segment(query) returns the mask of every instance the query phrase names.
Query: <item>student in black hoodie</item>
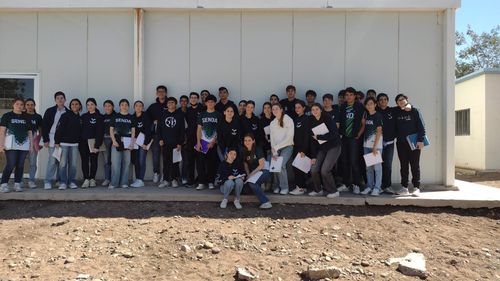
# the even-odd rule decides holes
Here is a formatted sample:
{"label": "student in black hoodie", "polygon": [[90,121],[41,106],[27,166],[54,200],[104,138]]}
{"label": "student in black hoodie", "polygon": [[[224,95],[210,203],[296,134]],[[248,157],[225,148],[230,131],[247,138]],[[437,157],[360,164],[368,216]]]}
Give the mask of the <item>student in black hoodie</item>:
{"label": "student in black hoodie", "polygon": [[224,116],[223,120],[218,123],[217,132],[217,142],[219,150],[219,160],[223,161],[227,152],[229,148],[235,148],[239,147],[240,143],[240,126],[239,121],[235,114],[234,108],[230,105],[226,105],[226,106],[223,112]]}
{"label": "student in black hoodie", "polygon": [[226,156],[225,157],[225,161],[221,162],[219,165],[216,176],[216,184],[220,185],[220,189],[223,194],[224,198],[220,204],[220,208],[227,208],[228,198],[233,189],[235,190],[235,195],[234,204],[237,209],[242,209],[240,202],[240,196],[243,188],[245,175],[245,171],[242,163],[237,157],[237,148],[230,148]]}
{"label": "student in black hoodie", "polygon": [[312,115],[311,122],[311,128],[314,128],[324,123],[329,131],[326,134],[316,135],[312,132],[314,141],[313,143],[312,162],[311,172],[315,190],[309,193],[310,196],[319,196],[323,195],[323,191],[321,185],[327,193],[326,198],[336,198],[340,195],[337,189],[333,175],[331,171],[335,165],[340,155],[341,151],[340,137],[338,131],[337,126],[332,119],[328,115],[324,113],[320,104],[314,104],[311,108]]}
{"label": "student in black hoodie", "polygon": [[[398,94],[395,99],[398,107],[395,109],[396,125],[397,147],[398,155],[401,166],[401,184],[403,188],[395,193],[399,195],[408,195],[409,168],[411,166],[413,190],[412,195],[417,196],[420,192],[420,169],[419,164],[421,151],[424,147],[424,138],[426,134],[423,119],[418,109],[412,106],[411,110],[407,110],[408,101],[408,97],[403,94]],[[417,134],[417,149],[412,151],[406,137],[413,134]]]}
{"label": "student in black hoodie", "polygon": [[160,158],[162,154],[161,152],[161,148],[159,144],[159,136],[157,128],[157,123],[162,113],[166,107],[166,99],[168,91],[165,85],[161,85],[156,87],[156,101],[148,107],[147,112],[149,115],[150,119],[153,123],[152,130],[152,134],[153,142],[151,146],[152,151],[153,155],[152,159],[153,161],[153,182],[157,183],[161,180]]}
{"label": "student in black hoodie", "polygon": [[218,89],[219,95],[219,102],[216,104],[215,109],[217,111],[222,114],[223,114],[224,110],[225,110],[226,106],[231,106],[236,114],[237,111],[238,113],[238,108],[234,103],[233,101],[229,100],[229,93],[226,87],[221,87]]}
{"label": "student in black hoodie", "polygon": [[[245,109],[245,113],[241,116],[240,120],[241,126],[241,137],[245,135],[250,133],[255,136],[256,140],[258,146],[262,146],[264,141],[264,132],[259,119],[254,113],[255,106],[255,102],[252,100],[248,100]],[[241,138],[241,142],[244,140]]]}
{"label": "student in black hoodie", "polygon": [[[297,155],[302,158],[307,157],[311,158],[311,152],[312,134],[310,125],[311,121],[311,117],[305,114],[306,104],[302,101],[298,101],[295,105],[295,111],[297,115],[294,121],[295,130],[294,131],[294,151],[292,155],[291,159],[295,159]],[[307,173],[305,173],[301,170],[295,167],[293,167],[296,188],[289,193],[295,195],[303,195],[307,190],[306,182],[307,180]]]}
{"label": "student in black hoodie", "polygon": [[383,161],[382,166],[382,190],[391,193],[395,194],[395,190],[392,187],[392,167],[394,151],[394,144],[396,136],[396,125],[395,112],[395,108],[388,106],[389,100],[388,96],[384,93],[380,93],[377,97],[377,111],[382,115],[383,123],[383,144],[382,157]]}
{"label": "student in black hoodie", "polygon": [[296,98],[296,87],[292,85],[287,85],[286,90],[287,98],[285,99],[280,100],[280,104],[281,104],[286,114],[293,119],[297,118],[296,117],[295,108],[295,103],[299,100],[297,99]]}
{"label": "student in black hoodie", "polygon": [[135,172],[135,176],[136,180],[129,186],[138,188],[144,186],[144,180],[146,169],[147,164],[146,163],[147,154],[150,147],[149,145],[152,138],[151,133],[151,129],[152,123],[150,118],[148,114],[143,111],[144,105],[142,101],[134,101],[134,115],[136,123],[135,135],[136,139],[142,133],[144,136],[144,143],[141,145],[137,145],[131,153],[132,163],[134,164]]}
{"label": "student in black hoodie", "polygon": [[[187,152],[189,148],[186,144],[186,137],[182,146],[182,160],[180,166],[181,181],[182,185],[186,185],[188,183],[187,178],[189,168],[188,167],[188,163],[187,158],[188,152]],[[178,110],[182,113],[185,119],[186,119],[189,101],[189,97],[185,95],[181,95],[179,99],[179,104],[180,106]],[[187,129],[187,123],[185,123],[185,129]]]}
{"label": "student in black hoodie", "polygon": [[265,102],[262,107],[262,112],[260,116],[260,125],[264,132],[264,139],[262,144],[262,148],[265,154],[265,157],[266,161],[269,161],[271,156],[270,132],[270,123],[273,121],[274,117],[272,113],[272,106],[271,102]]}
{"label": "student in black hoodie", "polygon": [[203,106],[199,102],[199,94],[195,92],[191,92],[189,96],[189,105],[185,117],[187,125],[186,132],[186,159],[183,158],[183,161],[186,160],[188,169],[187,172],[187,182],[186,187],[192,187],[195,183],[195,162],[197,152],[194,147],[197,141],[196,137],[197,131],[197,120],[198,116],[203,110]]}
{"label": "student in black hoodie", "polygon": [[112,100],[107,100],[103,102],[104,113],[101,117],[103,123],[104,133],[103,142],[106,150],[102,152],[104,160],[104,180],[101,185],[107,187],[111,180],[111,161],[112,141],[110,135],[110,123],[114,116],[116,112],[114,110],[114,104]]}
{"label": "student in black hoodie", "polygon": [[[91,187],[95,187],[96,183],[95,179],[98,165],[98,152],[103,142],[104,132],[104,126],[100,112],[96,109],[97,103],[94,98],[88,98],[86,102],[87,112],[81,116],[82,124],[81,137],[81,141],[79,145],[80,157],[81,157],[82,169],[84,181],[81,187],[84,188]],[[94,145],[90,151],[89,142],[90,138],[94,140]]]}
{"label": "student in black hoodie", "polygon": [[170,96],[167,100],[167,110],[164,111],[158,123],[160,138],[160,145],[162,146],[163,154],[163,172],[164,178],[158,187],[178,187],[179,173],[179,162],[173,163],[173,154],[174,148],[177,152],[181,152],[182,146],[185,136],[185,118],[181,111],[176,110],[177,102],[176,98]]}
{"label": "student in black hoodie", "polygon": [[60,182],[59,189],[63,190],[67,188],[76,189],[77,187],[75,182],[78,154],[78,149],[81,138],[81,133],[82,123],[80,113],[82,105],[79,99],[71,99],[70,106],[71,111],[62,115],[57,126],[54,137],[56,149],[61,149],[60,168]]}

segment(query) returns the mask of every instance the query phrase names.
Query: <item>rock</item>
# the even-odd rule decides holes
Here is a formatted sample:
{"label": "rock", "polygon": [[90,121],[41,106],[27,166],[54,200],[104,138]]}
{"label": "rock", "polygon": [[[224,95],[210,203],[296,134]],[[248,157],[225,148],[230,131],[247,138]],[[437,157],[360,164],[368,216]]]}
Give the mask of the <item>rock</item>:
{"label": "rock", "polygon": [[88,274],[78,274],[76,278],[74,279],[79,280],[85,280],[90,279],[90,275]]}
{"label": "rock", "polygon": [[361,261],[361,266],[366,267],[370,266],[370,263],[367,261]]}
{"label": "rock", "polygon": [[237,267],[236,266],[237,276],[237,280],[254,280],[258,278],[258,276],[255,270],[247,268]]}
{"label": "rock", "polygon": [[213,253],[211,254],[219,254],[221,251],[221,249],[217,247],[213,247],[211,252]]}
{"label": "rock", "polygon": [[423,278],[427,276],[426,268],[425,259],[424,255],[420,253],[410,253],[403,258],[400,258],[399,261],[398,270],[405,275],[410,276],[417,276]]}
{"label": "rock", "polygon": [[60,222],[55,222],[51,224],[52,227],[56,227],[61,226],[70,222],[67,218],[66,220],[58,221]]}
{"label": "rock", "polygon": [[65,261],[64,263],[67,264],[73,263],[77,260],[73,257],[68,257]]}
{"label": "rock", "polygon": [[197,253],[196,256],[196,258],[200,260],[201,259],[203,258],[203,254],[201,253]]}
{"label": "rock", "polygon": [[338,267],[323,265],[310,265],[307,270],[302,273],[303,276],[310,279],[311,280],[317,280],[329,278],[339,278],[341,273],[340,269],[336,268]]}
{"label": "rock", "polygon": [[210,242],[206,241],[205,243],[204,241],[203,248],[208,249],[212,249],[214,246],[214,244]]}
{"label": "rock", "polygon": [[181,251],[186,252],[186,253],[191,252],[191,248],[190,246],[185,244],[186,245],[182,245],[181,247]]}

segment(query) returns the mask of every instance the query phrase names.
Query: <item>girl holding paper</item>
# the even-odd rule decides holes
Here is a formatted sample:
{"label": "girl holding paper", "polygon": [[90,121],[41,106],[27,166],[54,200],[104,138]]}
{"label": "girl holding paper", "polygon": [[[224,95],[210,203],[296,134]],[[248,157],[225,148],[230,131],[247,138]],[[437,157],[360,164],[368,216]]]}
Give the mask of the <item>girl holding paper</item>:
{"label": "girl holding paper", "polygon": [[[378,154],[381,156],[383,148],[382,144],[383,144],[382,132],[383,120],[382,114],[376,111],[376,100],[372,97],[368,97],[364,103],[367,112],[364,117],[365,121],[364,144],[364,154],[372,153],[374,156]],[[360,194],[366,195],[370,194],[373,196],[379,196],[381,191],[382,175],[382,163],[378,163],[368,167],[366,167],[366,175],[367,179],[366,188]]]}
{"label": "girl holding paper", "polygon": [[24,103],[24,99],[20,96],[14,98],[13,103],[13,110],[3,115],[0,122],[0,153],[5,153],[7,162],[4,168],[1,181],[0,192],[5,193],[10,191],[8,183],[12,172],[15,168],[14,191],[19,192],[23,191],[22,185],[22,181],[24,162],[28,152],[33,150],[32,134],[29,116],[23,113]]}
{"label": "girl holding paper", "polygon": [[285,114],[281,104],[274,104],[272,107],[272,112],[275,118],[270,125],[270,134],[271,144],[272,162],[278,160],[278,157],[282,157],[282,163],[280,171],[270,171],[275,173],[273,192],[277,194],[287,195],[289,191],[287,170],[286,169],[287,163],[291,157],[293,152],[294,124],[292,118]]}
{"label": "girl holding paper", "polygon": [[96,107],[98,102],[93,98],[88,98],[86,102],[87,112],[81,116],[82,123],[81,140],[79,146],[80,155],[81,157],[82,169],[84,181],[81,187],[84,188],[96,186],[95,178],[98,165],[98,153],[103,141],[104,131],[104,127],[101,116]]}
{"label": "girl holding paper", "polygon": [[30,152],[29,157],[29,162],[30,166],[29,173],[29,180],[28,184],[29,188],[36,188],[35,180],[35,176],[37,169],[37,161],[38,151],[44,146],[40,146],[41,133],[42,127],[42,116],[36,112],[35,107],[36,105],[34,99],[28,98],[25,103],[26,113],[29,118],[31,122],[31,127],[32,135],[34,140],[33,143],[34,149]]}
{"label": "girl holding paper", "polygon": [[110,135],[110,124],[112,119],[116,113],[114,110],[114,104],[112,100],[107,100],[103,102],[104,113],[101,117],[103,124],[104,135],[103,140],[106,151],[103,151],[104,165],[104,180],[101,185],[104,186],[108,186],[111,180],[111,163],[112,141]]}
{"label": "girl holding paper", "polygon": [[136,188],[144,186],[144,179],[146,168],[146,159],[149,147],[147,146],[150,144],[152,137],[152,133],[151,129],[152,125],[152,121],[147,113],[143,111],[144,105],[142,101],[134,101],[134,115],[137,126],[135,130],[135,134],[137,145],[132,152],[132,163],[134,164],[136,180],[131,184],[131,187],[136,187]]}
{"label": "girl holding paper", "polygon": [[269,171],[265,167],[265,162],[266,162],[264,153],[261,147],[256,145],[255,137],[251,133],[244,135],[244,144],[243,148],[242,155],[245,171],[248,176],[247,184],[252,190],[259,200],[261,205],[260,204],[259,208],[264,209],[268,209],[272,207],[271,203],[264,193],[261,187],[262,183],[266,183],[271,179]]}
{"label": "girl holding paper", "polygon": [[[339,197],[340,193],[337,189],[334,177],[333,178],[332,170],[336,163],[341,153],[341,144],[338,129],[333,119],[323,111],[322,105],[316,103],[311,106],[312,119],[311,117],[311,129],[314,140],[312,150],[312,164],[311,171],[314,189],[308,196],[322,196],[323,192],[322,187],[327,193],[326,198],[334,198]],[[316,128],[321,127],[325,126],[327,130],[320,130],[320,134]]]}
{"label": "girl holding paper", "polygon": [[234,204],[237,209],[242,209],[240,202],[240,197],[242,189],[244,184],[245,172],[242,166],[240,161],[237,161],[237,148],[230,148],[228,152],[225,157],[225,161],[221,162],[219,165],[215,179],[216,184],[220,185],[220,189],[224,196],[223,200],[220,204],[220,208],[227,208],[228,198],[233,189],[235,190],[235,195]]}

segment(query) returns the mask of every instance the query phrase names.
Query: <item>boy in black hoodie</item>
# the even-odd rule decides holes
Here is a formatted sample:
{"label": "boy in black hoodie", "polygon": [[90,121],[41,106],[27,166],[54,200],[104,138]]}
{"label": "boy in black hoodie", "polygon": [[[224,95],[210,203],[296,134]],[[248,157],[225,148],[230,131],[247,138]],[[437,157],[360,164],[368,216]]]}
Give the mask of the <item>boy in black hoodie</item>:
{"label": "boy in black hoodie", "polygon": [[162,146],[163,154],[163,174],[164,178],[159,187],[178,187],[179,171],[179,162],[173,163],[173,150],[175,149],[180,153],[184,142],[185,132],[185,121],[183,113],[180,111],[176,110],[177,103],[177,99],[173,97],[169,97],[167,100],[167,110],[163,112],[159,120],[158,124],[160,140],[160,145]]}
{"label": "boy in black hoodie", "polygon": [[166,99],[168,91],[166,87],[162,85],[156,87],[156,101],[148,107],[147,112],[149,116],[153,123],[152,129],[152,133],[153,141],[151,148],[153,153],[153,182],[157,184],[161,177],[160,172],[160,158],[162,154],[160,150],[161,148],[159,144],[159,136],[157,126],[158,121],[161,116],[162,112],[166,109]]}
{"label": "boy in black hoodie", "polygon": [[199,102],[199,94],[195,92],[191,92],[189,96],[189,106],[186,113],[185,117],[187,125],[186,132],[186,152],[187,159],[182,159],[187,161],[187,165],[188,169],[187,174],[187,186],[192,187],[195,183],[195,162],[197,151],[193,148],[196,144],[197,140],[197,122],[198,116],[203,110],[203,106]]}

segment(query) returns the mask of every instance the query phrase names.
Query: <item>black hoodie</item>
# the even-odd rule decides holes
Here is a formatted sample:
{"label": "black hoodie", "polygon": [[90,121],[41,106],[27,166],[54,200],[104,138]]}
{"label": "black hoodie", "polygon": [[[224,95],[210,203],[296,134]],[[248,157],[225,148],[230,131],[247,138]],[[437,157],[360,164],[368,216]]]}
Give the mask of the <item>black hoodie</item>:
{"label": "black hoodie", "polygon": [[377,107],[377,111],[382,114],[383,120],[383,141],[385,142],[394,141],[394,140],[396,136],[396,120],[395,111],[399,108],[395,107],[396,108],[387,107],[384,109]]}
{"label": "black hoodie", "polygon": [[242,140],[247,133],[251,133],[255,136],[256,143],[258,146],[262,146],[265,137],[263,127],[261,127],[261,123],[258,117],[253,114],[251,118],[247,118],[244,114],[240,118],[241,134]]}
{"label": "black hoodie", "polygon": [[218,123],[217,132],[217,142],[222,151],[225,152],[227,148],[238,148],[240,143],[240,125],[238,119],[233,117],[232,121],[228,124],[225,118]]}
{"label": "black hoodie", "polygon": [[[81,133],[81,140],[86,143],[90,139],[95,139],[95,143],[94,148],[98,149],[101,145],[103,141],[104,133],[104,124],[102,118],[102,116],[97,109],[93,114],[88,112],[81,115],[82,126]],[[108,135],[109,133],[109,126],[108,128]]]}
{"label": "black hoodie", "polygon": [[169,112],[168,110],[165,110],[160,118],[158,122],[158,130],[160,137],[164,142],[166,146],[170,148],[174,148],[178,145],[182,145],[184,143],[185,133],[185,121],[183,113],[180,111]]}
{"label": "black hoodie", "polygon": [[412,107],[411,111],[407,111],[403,110],[398,107],[394,110],[396,119],[396,129],[397,137],[398,141],[406,141],[406,136],[417,133],[417,142],[423,142],[425,134],[425,129],[424,125],[423,120],[418,109],[414,107]]}
{"label": "black hoodie", "polygon": [[215,110],[223,114],[224,110],[228,105],[232,107],[234,111],[235,117],[239,116],[238,115],[238,108],[233,101],[229,100],[225,103],[227,104],[222,104],[222,103],[220,100],[215,106]]}
{"label": "black hoodie", "polygon": [[325,151],[340,145],[340,136],[336,124],[330,116],[324,113],[323,114],[318,121],[313,115],[311,118],[311,135],[312,133],[312,129],[324,122],[329,132],[323,135],[318,135],[317,138],[319,140],[326,141],[325,143],[319,144],[319,142],[313,139],[312,146],[312,158],[316,158],[317,154],[320,151],[318,150]]}
{"label": "black hoodie", "polygon": [[[262,146],[264,152],[271,150],[270,137],[266,136],[265,131],[264,133],[264,138]],[[270,126],[270,124],[274,118],[273,116],[271,119],[266,118],[263,114],[260,119],[260,125],[263,130],[264,130],[265,127]]]}
{"label": "black hoodie", "polygon": [[202,104],[198,104],[195,108],[190,105],[187,110],[185,117],[187,124],[186,132],[187,144],[190,146],[194,146],[195,143],[196,145],[197,139],[197,122],[198,116],[203,110]]}
{"label": "black hoodie", "polygon": [[81,118],[78,112],[77,114],[70,111],[62,115],[57,126],[54,138],[55,140],[55,144],[65,143],[69,143],[74,144],[80,142],[81,134],[81,127],[82,129]]}
{"label": "black hoodie", "polygon": [[103,113],[101,117],[102,118],[104,130],[104,136],[106,137],[110,137],[110,127],[111,121],[114,117],[116,113],[116,112],[113,111],[110,115]]}
{"label": "black hoodie", "polygon": [[301,116],[297,116],[294,121],[294,152],[296,153],[301,152],[305,153],[309,157],[311,157],[311,144],[313,140],[312,138],[311,123],[311,117],[304,114]]}
{"label": "black hoodie", "polygon": [[[159,98],[156,98],[156,102],[152,104],[148,107],[147,112],[149,115],[152,124],[154,124],[154,121],[158,121],[160,119],[162,112],[166,110],[167,102],[167,98],[165,98],[165,100],[162,104],[159,100]],[[158,130],[155,131],[154,128],[155,128],[153,125],[153,134],[156,134]]]}
{"label": "black hoodie", "polygon": [[236,158],[231,164],[226,161],[224,161],[219,164],[215,182],[218,184],[224,184],[225,181],[229,179],[227,178],[232,175],[232,176],[236,176],[246,174],[243,166],[242,162],[237,159],[239,158]]}
{"label": "black hoodie", "polygon": [[146,112],[143,112],[139,118],[134,112],[134,116],[136,120],[135,135],[136,139],[139,134],[139,133],[143,133],[145,138],[144,140],[144,144],[147,145],[149,144],[152,138],[152,134],[151,130],[152,122],[149,116]]}

